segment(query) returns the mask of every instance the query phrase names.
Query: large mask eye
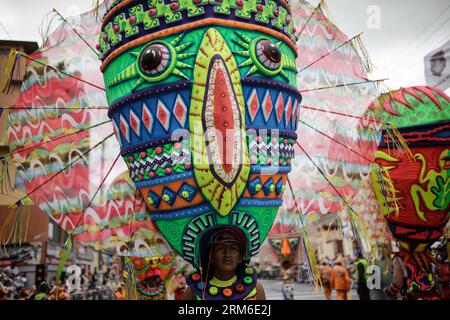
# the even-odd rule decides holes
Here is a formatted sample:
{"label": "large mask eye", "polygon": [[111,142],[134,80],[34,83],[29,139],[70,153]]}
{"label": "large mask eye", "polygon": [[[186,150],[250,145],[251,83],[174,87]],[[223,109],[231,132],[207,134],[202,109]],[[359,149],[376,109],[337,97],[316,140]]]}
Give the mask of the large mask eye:
{"label": "large mask eye", "polygon": [[260,73],[266,76],[273,77],[280,76],[289,83],[290,79],[285,71],[297,72],[295,61],[291,58],[285,57],[280,49],[281,41],[276,43],[265,37],[252,38],[244,33],[236,32],[239,39],[233,39],[233,41],[240,49],[234,51],[234,54],[247,58],[238,66],[241,68],[249,67],[244,75],[246,77],[256,73]]}
{"label": "large mask eye", "polygon": [[133,62],[120,72],[115,74],[112,80],[108,83],[108,87],[111,88],[131,80],[135,80],[132,91],[138,90],[142,86],[148,83],[154,84],[163,81],[171,76],[181,77],[189,81],[190,77],[182,71],[180,69],[193,69],[192,65],[182,61],[196,55],[195,53],[184,52],[194,43],[192,41],[182,42],[184,32],[171,41],[167,42],[160,40],[154,41],[146,45],[139,51],[133,51],[129,52]]}
{"label": "large mask eye", "polygon": [[275,70],[281,67],[281,52],[277,46],[272,42],[268,40],[259,40],[256,45],[256,56],[261,64],[268,69]]}
{"label": "large mask eye", "polygon": [[139,67],[142,73],[146,76],[151,77],[155,77],[162,74],[167,70],[170,65],[171,57],[171,53],[169,49],[164,45],[160,43],[155,43],[149,45],[143,49],[140,55],[139,60]]}

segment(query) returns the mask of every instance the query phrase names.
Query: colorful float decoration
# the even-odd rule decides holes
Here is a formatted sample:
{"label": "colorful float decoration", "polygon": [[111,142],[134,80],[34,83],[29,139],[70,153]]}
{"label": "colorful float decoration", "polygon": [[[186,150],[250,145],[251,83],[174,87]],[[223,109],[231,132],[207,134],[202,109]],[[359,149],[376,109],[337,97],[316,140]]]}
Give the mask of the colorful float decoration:
{"label": "colorful float decoration", "polygon": [[174,270],[175,264],[175,256],[171,255],[169,251],[169,254],[156,256],[134,257],[129,258],[128,264],[125,264],[125,278],[127,278],[131,272],[134,272],[134,281],[136,284],[137,293],[140,300],[166,300],[167,296],[166,281]]}
{"label": "colorful float decoration", "polygon": [[[155,241],[160,236],[149,216],[143,199],[130,178],[125,164],[119,157],[119,144],[112,139],[113,127],[106,113],[108,108],[102,85],[103,80],[97,56],[92,49],[97,41],[100,30],[99,22],[93,10],[79,16],[67,19],[49,36],[38,51],[30,55],[14,51],[9,61],[12,67],[20,58],[27,61],[24,80],[17,102],[9,111],[7,136],[11,152],[0,159],[6,163],[14,162],[16,179],[15,188],[27,196],[17,200],[8,223],[1,227],[1,244],[19,244],[23,239],[28,219],[26,205],[33,203],[47,214],[69,234],[58,270],[60,275],[72,247],[72,239],[99,250],[115,251],[118,256],[122,257],[125,264],[132,265],[130,257],[142,257],[150,262],[157,257],[158,262],[149,266],[164,280],[173,265],[171,252],[162,255]],[[105,3],[97,9],[99,14],[106,13]],[[84,36],[81,40],[73,30]],[[131,289],[134,285],[129,283],[127,289]],[[145,276],[151,276],[148,271]]]}
{"label": "colorful float decoration", "polygon": [[[145,200],[152,219],[171,246],[186,260],[199,268],[201,242],[209,231],[218,228],[233,228],[243,234],[246,243],[245,260],[256,254],[270,229],[280,206],[296,142],[297,119],[301,96],[297,89],[295,60],[296,56],[295,38],[289,5],[284,0],[259,3],[255,1],[211,2],[202,0],[181,2],[114,1],[104,17],[99,41],[105,85],[109,108],[108,115],[112,119],[121,148],[121,154],[129,168],[130,174]],[[251,289],[256,281],[245,283]]]}
{"label": "colorful float decoration", "polygon": [[[283,0],[261,2],[254,0],[210,1],[204,0],[172,1],[117,1],[106,1],[96,10],[103,19],[100,25],[93,10],[63,22],[34,55],[12,52],[7,68],[11,70],[18,57],[28,60],[26,75],[17,106],[10,114],[8,133],[11,151],[7,158],[14,161],[18,169],[17,184],[28,195],[16,202],[15,221],[27,220],[21,212],[25,201],[31,200],[64,228],[70,235],[62,254],[62,267],[71,249],[71,239],[76,238],[87,242],[96,249],[133,250],[142,239],[154,239],[156,226],[169,245],[187,261],[199,268],[202,241],[218,228],[231,228],[240,232],[246,248],[246,261],[256,254],[271,228],[283,199],[294,159],[299,160],[292,190],[293,208],[298,215],[324,214],[342,209],[342,195],[335,193],[331,183],[345,191],[344,197],[352,197],[357,193],[369,166],[352,157],[351,165],[343,165],[339,156],[347,151],[337,152],[335,141],[339,141],[360,152],[371,150],[373,135],[359,135],[356,121],[337,126],[343,114],[364,115],[366,110],[365,102],[373,91],[357,46],[328,21],[322,10],[322,2],[316,9],[304,1],[293,2],[293,7]],[[249,267],[240,283],[235,283],[226,298],[241,298],[256,285],[256,273]],[[300,105],[303,99],[297,85],[311,85],[305,90],[309,110],[301,116],[319,131],[299,131]],[[115,199],[111,187],[115,178],[124,171],[125,164],[133,183],[121,181],[122,190]],[[302,154],[298,157],[297,138],[300,132],[307,138]],[[333,181],[312,179],[322,173],[321,167]],[[130,259],[125,259],[131,275],[136,266]],[[297,53],[308,49],[305,60],[298,59]],[[129,253],[128,257],[137,257],[138,267],[143,265],[141,256]],[[190,277],[193,282],[201,286],[201,278]],[[207,298],[224,299],[217,292]],[[308,153],[313,155],[313,163],[308,163]],[[359,175],[357,183],[351,184],[352,178]],[[98,72],[100,57],[103,76]],[[328,169],[338,164],[340,168],[334,171]],[[321,201],[319,194],[332,200]],[[5,239],[10,243],[21,239]],[[309,189],[319,190],[316,196]],[[352,71],[343,75],[344,68]],[[109,140],[114,134],[118,141]]]}
{"label": "colorful float decoration", "polygon": [[284,270],[288,270],[296,263],[298,263],[299,253],[299,249],[302,244],[302,234],[300,230],[301,223],[298,221],[299,215],[293,210],[286,210],[287,205],[284,203],[280,210],[276,220],[268,236],[268,242],[277,261]]}
{"label": "colorful float decoration", "polygon": [[376,154],[376,161],[388,172],[381,175],[373,174],[374,187],[382,214],[387,221],[393,236],[401,246],[399,254],[407,271],[404,297],[410,299],[438,299],[436,280],[433,274],[431,264],[432,258],[428,247],[443,235],[450,216],[450,98],[444,93],[432,87],[416,86],[395,91],[380,97],[373,107],[382,109],[381,120],[397,127],[409,148],[401,154],[396,147],[399,143],[389,132],[383,131],[380,147]]}
{"label": "colorful float decoration", "polygon": [[274,224],[274,226],[269,234],[268,240],[270,245],[274,250],[280,264],[284,269],[289,269],[294,263],[296,259],[296,255],[298,254],[299,245],[301,241],[301,237],[298,235],[293,235],[291,230],[282,226],[278,224]]}

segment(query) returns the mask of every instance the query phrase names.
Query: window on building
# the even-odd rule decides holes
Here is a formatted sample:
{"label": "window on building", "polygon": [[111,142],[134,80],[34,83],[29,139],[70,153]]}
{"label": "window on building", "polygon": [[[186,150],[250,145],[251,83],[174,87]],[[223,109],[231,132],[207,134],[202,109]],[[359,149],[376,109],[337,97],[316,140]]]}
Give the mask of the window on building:
{"label": "window on building", "polygon": [[336,252],[339,256],[339,254],[343,255],[344,253],[343,245],[343,241],[341,240],[336,240]]}
{"label": "window on building", "polygon": [[48,240],[53,243],[60,243],[64,240],[63,237],[63,231],[60,226],[53,221],[51,221],[53,220],[49,221],[48,230]]}

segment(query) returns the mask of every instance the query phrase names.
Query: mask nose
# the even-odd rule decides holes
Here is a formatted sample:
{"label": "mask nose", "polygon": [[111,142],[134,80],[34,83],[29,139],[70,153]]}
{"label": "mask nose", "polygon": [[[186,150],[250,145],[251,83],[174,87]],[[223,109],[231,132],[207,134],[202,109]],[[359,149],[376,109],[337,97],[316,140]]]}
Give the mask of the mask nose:
{"label": "mask nose", "polygon": [[192,92],[189,118],[194,174],[199,188],[204,196],[218,213],[223,216],[228,215],[239,199],[245,188],[250,171],[245,126],[245,106],[244,97],[238,65],[227,42],[218,30],[210,27],[205,33],[199,48],[193,72],[195,76]]}
{"label": "mask nose", "polygon": [[233,144],[234,146],[234,133],[236,118],[240,114],[236,114],[237,106],[237,100],[229,74],[227,67],[220,55],[216,55],[215,60],[213,60],[209,75],[208,89],[205,99],[212,99],[212,117],[214,121],[215,139],[214,143],[218,149],[219,159],[225,173],[228,174],[232,171],[233,165],[233,159],[235,158]]}

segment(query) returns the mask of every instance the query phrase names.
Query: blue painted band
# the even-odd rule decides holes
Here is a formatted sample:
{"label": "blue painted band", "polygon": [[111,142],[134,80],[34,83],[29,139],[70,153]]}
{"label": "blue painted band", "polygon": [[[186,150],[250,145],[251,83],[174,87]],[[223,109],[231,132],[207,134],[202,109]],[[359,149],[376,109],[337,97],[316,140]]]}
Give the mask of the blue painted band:
{"label": "blue painted band", "polygon": [[209,204],[203,204],[195,207],[190,208],[181,210],[175,210],[168,213],[167,212],[163,213],[151,213],[150,215],[151,219],[155,221],[162,220],[171,220],[184,218],[189,217],[198,216],[206,212],[210,212],[213,210],[212,209]]}
{"label": "blue painted band", "polygon": [[150,180],[135,182],[136,187],[140,189],[143,188],[153,187],[155,186],[173,182],[192,178],[194,177],[194,175],[192,171],[182,173],[178,174],[174,174],[169,176],[157,178],[154,178]]}

